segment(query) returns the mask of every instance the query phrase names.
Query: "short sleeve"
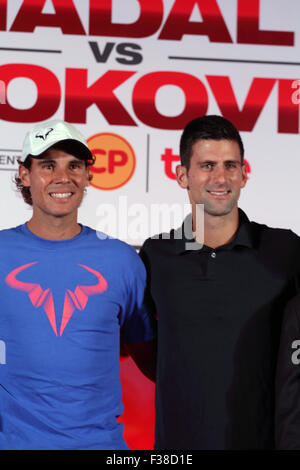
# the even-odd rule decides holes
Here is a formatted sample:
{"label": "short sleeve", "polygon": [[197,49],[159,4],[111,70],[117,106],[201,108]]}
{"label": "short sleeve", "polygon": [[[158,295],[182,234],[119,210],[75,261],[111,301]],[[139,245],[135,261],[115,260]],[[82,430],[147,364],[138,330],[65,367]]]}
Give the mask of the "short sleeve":
{"label": "short sleeve", "polygon": [[142,342],[152,340],[155,336],[155,329],[147,308],[145,304],[146,278],[146,271],[142,262],[133,248],[128,259],[128,271],[126,277],[126,298],[123,310],[120,317],[121,335],[121,339],[122,343],[129,343]]}
{"label": "short sleeve", "polygon": [[150,244],[150,239],[146,240],[141,249],[139,253],[139,255],[145,267],[147,275],[145,295],[145,299],[144,301],[148,312],[151,316],[154,322],[155,320],[153,319],[157,318],[157,311],[154,300],[153,299],[151,293],[151,264],[150,262],[148,249]]}

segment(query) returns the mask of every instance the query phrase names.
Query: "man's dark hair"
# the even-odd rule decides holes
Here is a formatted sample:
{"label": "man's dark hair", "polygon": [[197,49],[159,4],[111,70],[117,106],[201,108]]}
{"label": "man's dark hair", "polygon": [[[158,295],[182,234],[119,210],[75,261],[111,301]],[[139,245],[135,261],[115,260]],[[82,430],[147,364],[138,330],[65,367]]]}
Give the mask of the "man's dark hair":
{"label": "man's dark hair", "polygon": [[[70,144],[70,142],[66,143],[63,141],[54,145],[37,157],[36,156],[28,155],[24,162],[19,162],[19,165],[22,165],[29,170],[31,169],[32,161],[33,158],[40,159],[44,158],[47,152],[51,148],[63,151],[72,155],[77,158],[82,160],[82,155],[79,150],[78,146]],[[24,200],[28,205],[32,206],[32,200],[31,196],[30,187],[24,187],[18,174],[15,174],[15,182],[16,188],[21,194]],[[93,155],[93,160],[88,160],[84,159],[86,167],[92,166],[95,162],[95,158]],[[93,180],[92,179],[92,175],[90,173],[89,177],[89,181]]]}
{"label": "man's dark hair", "polygon": [[180,156],[182,165],[189,169],[193,145],[199,140],[205,139],[206,140],[230,140],[235,142],[239,145],[241,158],[241,163],[243,163],[244,153],[244,146],[240,135],[238,131],[232,123],[224,117],[216,115],[207,115],[195,119],[189,122],[186,126],[180,140]]}

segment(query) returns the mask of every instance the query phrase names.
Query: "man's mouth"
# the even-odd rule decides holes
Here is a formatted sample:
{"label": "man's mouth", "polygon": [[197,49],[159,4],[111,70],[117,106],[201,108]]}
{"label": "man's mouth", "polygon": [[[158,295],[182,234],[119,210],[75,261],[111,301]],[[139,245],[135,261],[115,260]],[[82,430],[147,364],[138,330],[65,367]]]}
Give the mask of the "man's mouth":
{"label": "man's mouth", "polygon": [[222,191],[210,191],[208,190],[209,193],[214,196],[218,197],[225,196],[231,192],[230,190]]}
{"label": "man's mouth", "polygon": [[65,199],[71,197],[73,193],[71,192],[58,193],[52,192],[54,193],[49,193],[52,198],[57,199]]}

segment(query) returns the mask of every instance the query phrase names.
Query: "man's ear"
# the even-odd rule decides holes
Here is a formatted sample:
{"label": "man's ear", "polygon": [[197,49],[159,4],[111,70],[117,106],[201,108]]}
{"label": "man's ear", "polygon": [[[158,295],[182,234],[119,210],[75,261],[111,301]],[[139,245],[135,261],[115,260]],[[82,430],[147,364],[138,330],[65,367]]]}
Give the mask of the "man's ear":
{"label": "man's ear", "polygon": [[19,167],[19,177],[23,186],[26,187],[30,187],[30,170],[25,167],[24,165],[20,164]]}
{"label": "man's ear", "polygon": [[246,184],[248,179],[247,172],[246,164],[244,162],[241,167],[242,173],[242,177],[241,188],[245,187]]}
{"label": "man's ear", "polygon": [[88,187],[93,178],[93,175],[90,169],[90,166],[87,166],[87,182],[86,187]]}
{"label": "man's ear", "polygon": [[188,182],[188,174],[187,176],[188,171],[186,167],[182,165],[178,165],[176,168],[176,176],[177,182],[181,188],[185,189],[189,189]]}

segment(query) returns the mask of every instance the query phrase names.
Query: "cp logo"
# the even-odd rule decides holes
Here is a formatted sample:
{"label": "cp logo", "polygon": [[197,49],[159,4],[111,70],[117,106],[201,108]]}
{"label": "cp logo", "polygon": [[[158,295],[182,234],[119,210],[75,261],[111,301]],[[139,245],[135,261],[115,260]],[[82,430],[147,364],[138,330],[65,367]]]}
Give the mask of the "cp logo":
{"label": "cp logo", "polygon": [[90,137],[87,141],[89,147],[91,151],[96,158],[95,164],[90,168],[93,178],[90,184],[94,187],[99,189],[108,190],[116,189],[122,186],[128,182],[134,173],[136,162],[135,154],[130,144],[123,138],[115,134],[109,133],[101,133]]}

